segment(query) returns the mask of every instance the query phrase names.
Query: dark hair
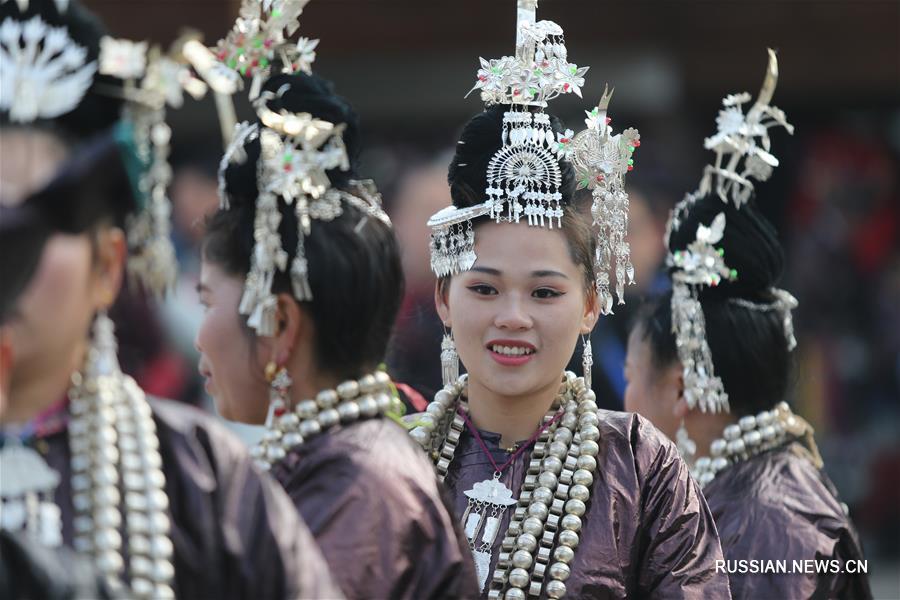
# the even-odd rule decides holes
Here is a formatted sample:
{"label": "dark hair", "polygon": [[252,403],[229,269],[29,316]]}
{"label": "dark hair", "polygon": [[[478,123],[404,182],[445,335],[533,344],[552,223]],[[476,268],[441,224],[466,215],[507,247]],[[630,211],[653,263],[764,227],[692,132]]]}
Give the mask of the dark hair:
{"label": "dark hair", "polygon": [[[21,124],[26,127],[47,128],[70,146],[111,128],[120,116],[122,102],[115,90],[123,85],[120,80],[110,76],[95,74],[91,85],[77,106],[69,112],[51,119],[39,119],[33,123]],[[86,9],[76,0],[71,0],[66,10],[60,13],[54,0],[29,0],[27,10],[19,12],[17,1],[0,3],[0,22],[10,19],[26,22],[37,15],[51,27],[63,27],[74,42],[86,50],[86,63],[98,61],[101,38],[108,33],[106,28],[98,18]],[[8,113],[4,112],[0,116],[0,125],[20,126],[10,122]]]}
{"label": "dark hair", "polygon": [[[737,281],[721,281],[717,287],[704,287],[699,295],[706,323],[706,334],[716,375],[721,378],[733,413],[737,415],[755,413],[770,408],[786,397],[791,371],[791,357],[780,311],[774,310],[756,310],[734,302],[741,299],[760,304],[771,304],[774,300],[771,291],[781,276],[784,266],[783,251],[773,227],[758,210],[753,200],[739,209],[713,195],[699,200],[690,210],[677,231],[672,232],[669,242],[670,252],[685,249],[695,238],[698,224],[709,225],[718,213],[724,212],[726,216],[725,235],[717,247],[723,248],[726,265],[738,272]],[[637,314],[636,325],[642,338],[650,343],[653,368],[658,369],[667,367],[679,360],[672,329],[671,296],[670,292],[651,301]]]}
{"label": "dark hair", "polygon": [[[383,360],[395,318],[402,300],[404,282],[397,239],[389,226],[342,202],[343,213],[332,221],[315,221],[303,245],[309,265],[308,278],[314,299],[300,304],[315,323],[316,364],[319,368],[341,378],[357,377]],[[260,152],[259,140],[245,143],[247,159],[243,164],[230,164],[225,173],[226,189],[231,206],[229,210],[219,210],[208,220],[203,249],[203,257],[232,275],[244,277],[250,269],[257,190],[256,173]],[[263,87],[275,92],[287,85],[280,98],[271,101],[268,106],[274,111],[306,112],[333,123],[347,125],[343,135],[351,164],[350,170],[328,172],[332,185],[352,192],[351,180],[358,148],[358,124],[356,114],[344,100],[334,94],[329,83],[316,76],[300,73],[273,77]],[[282,219],[279,229],[283,246],[293,260],[297,243],[297,222],[293,207],[278,199]],[[273,286],[274,293],[293,293],[289,273],[277,271]]]}
{"label": "dark hair", "polygon": [[[485,110],[474,117],[465,125],[448,171],[448,181],[454,206],[463,208],[484,202],[487,183],[487,169],[492,156],[502,147],[503,114],[511,108],[507,105],[496,105]],[[575,201],[575,177],[574,170],[568,161],[559,161],[562,180],[560,187],[563,208],[562,231],[565,235],[572,261],[582,269],[586,290],[593,290],[593,259],[596,242],[585,219]],[[555,116],[549,115],[552,130],[557,134],[565,131],[562,122]],[[486,221],[488,217],[481,217],[473,221],[474,227]]]}

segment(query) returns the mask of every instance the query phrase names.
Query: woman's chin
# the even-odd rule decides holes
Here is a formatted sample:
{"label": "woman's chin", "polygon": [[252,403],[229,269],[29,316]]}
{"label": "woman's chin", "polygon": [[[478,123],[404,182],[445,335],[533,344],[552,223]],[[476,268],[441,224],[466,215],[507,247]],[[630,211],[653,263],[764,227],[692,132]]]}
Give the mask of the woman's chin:
{"label": "woman's chin", "polygon": [[550,376],[540,370],[524,367],[522,368],[491,368],[486,375],[484,386],[494,394],[502,396],[526,396],[538,393],[557,380],[558,374]]}

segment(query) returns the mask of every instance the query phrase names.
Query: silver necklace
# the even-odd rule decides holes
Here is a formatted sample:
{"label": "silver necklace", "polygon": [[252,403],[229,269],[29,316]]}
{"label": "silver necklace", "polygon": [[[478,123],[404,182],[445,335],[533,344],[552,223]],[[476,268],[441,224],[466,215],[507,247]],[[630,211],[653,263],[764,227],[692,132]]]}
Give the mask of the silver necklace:
{"label": "silver necklace", "polygon": [[[174,598],[174,592],[171,586],[174,574],[168,505],[158,439],[151,409],[143,392],[132,379],[121,372],[116,355],[116,345],[112,321],[102,313],[95,320],[93,343],[88,352],[85,372],[73,374],[69,398],[72,418],[69,425],[75,534],[74,544],[77,551],[89,555],[111,588],[123,593],[126,589],[137,598]],[[122,547],[127,542],[130,581],[126,584],[120,579],[124,566]],[[120,534],[123,522],[123,505],[125,542]]]}
{"label": "silver necklace", "polygon": [[697,482],[704,487],[714,480],[718,473],[728,467],[794,440],[808,437],[808,446],[813,453],[814,461],[822,462],[812,440],[812,427],[803,419],[793,413],[786,402],[780,402],[774,409],[743,417],[735,424],[731,424],[724,428],[722,437],[715,439],[710,445],[710,456],[699,457],[694,463],[691,472]]}
{"label": "silver necklace", "polygon": [[391,394],[391,378],[381,370],[358,379],[345,381],[335,388],[320,391],[314,399],[301,400],[295,407],[279,417],[270,419],[262,440],[251,449],[251,454],[260,469],[268,470],[285,456],[289,450],[340,424],[348,424],[363,418],[370,418],[382,415],[394,408],[395,400]]}
{"label": "silver necklace", "polygon": [[[547,427],[538,438],[531,453],[526,475],[508,527],[503,538],[496,568],[491,578],[488,599],[524,600],[528,595],[539,596],[543,590],[551,598],[562,598],[566,592],[566,582],[579,540],[583,516],[589,501],[599,452],[599,414],[594,393],[585,384],[584,379],[567,371],[554,404],[563,407],[563,415],[554,423],[554,409],[543,418]],[[438,392],[410,434],[428,452],[435,463],[439,479],[444,480],[466,423],[455,408],[466,409],[464,393],[468,376],[464,375]],[[482,571],[482,590],[489,574]]]}
{"label": "silver necklace", "polygon": [[[70,418],[68,429],[72,471],[74,546],[79,553],[89,556],[111,590],[117,594],[140,598],[175,598],[171,584],[174,577],[167,496],[158,439],[151,409],[143,392],[132,379],[121,372],[116,355],[116,345],[112,321],[102,312],[96,317],[92,342],[85,361],[84,373],[74,372],[69,393]],[[18,459],[16,470],[3,469],[3,497],[9,492],[22,492],[29,519],[25,528],[41,541],[52,546],[61,543],[61,523],[59,507],[51,502],[59,478],[58,473],[49,467],[40,455],[28,448],[12,446],[12,458]],[[126,544],[129,558],[127,583],[122,579],[125,568],[122,551]]]}

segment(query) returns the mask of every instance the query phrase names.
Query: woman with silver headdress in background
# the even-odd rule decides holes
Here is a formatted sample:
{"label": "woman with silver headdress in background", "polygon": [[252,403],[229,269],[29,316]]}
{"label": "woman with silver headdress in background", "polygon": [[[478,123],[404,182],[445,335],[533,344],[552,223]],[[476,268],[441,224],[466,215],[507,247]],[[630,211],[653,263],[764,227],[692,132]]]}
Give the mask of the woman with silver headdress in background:
{"label": "woman with silver headdress in background", "polygon": [[397,239],[372,182],[356,179],[360,135],[358,117],[348,103],[333,92],[331,84],[310,71],[316,41],[286,42],[281,33],[294,28],[304,1],[276,4],[247,21],[255,2],[248,0],[237,26],[216,51],[222,66],[251,77],[256,119],[239,125],[220,165],[221,208],[209,219],[203,245],[199,295],[206,312],[196,339],[201,372],[221,414],[228,419],[267,427],[263,440],[253,450],[255,459],[284,486],[318,542],[344,594],[350,598],[452,598],[474,594],[472,562],[429,462],[395,419],[401,405],[393,384],[381,365],[403,292],[403,276]]}
{"label": "woman with silver headdress in background", "polygon": [[[178,63],[140,45],[104,36],[100,24],[75,2],[5,2],[0,9],[0,108],[2,112],[2,202],[9,207],[65,202],[67,210],[55,215],[71,234],[49,233],[35,273],[17,302],[9,329],[17,358],[10,372],[8,401],[3,409],[0,460],[0,520],[4,529],[25,532],[33,542],[51,547],[68,546],[90,561],[111,593],[131,597],[319,597],[337,595],[318,550],[281,490],[255,470],[242,445],[208,417],[192,409],[148,397],[119,369],[112,323],[104,313],[118,295],[127,249],[130,274],[154,291],[162,291],[172,274],[166,228],[165,191],[168,169],[165,159],[169,132],[162,117],[166,100],[172,102],[182,78]],[[13,590],[24,572],[11,571]]]}
{"label": "woman with silver headdress in background", "polygon": [[[777,61],[770,50],[768,73],[759,98],[744,115],[741,105],[750,101],[750,94],[728,95],[718,119],[719,131],[705,143],[717,155],[715,164],[706,168],[699,190],[690,194],[672,211],[666,242],[673,291],[644,308],[630,336],[626,367],[626,409],[645,415],[675,441],[706,496],[720,535],[734,598],[871,597],[866,575],[856,573],[862,554],[856,531],[823,468],[810,425],[791,411],[787,401],[794,339],[791,312],[797,301],[786,291],[776,287],[785,263],[775,230],[755,205],[752,179],[766,181],[779,161],[769,152],[768,128],[779,125],[792,132],[783,112],[769,104],[777,82]],[[825,567],[810,567],[805,561],[815,560]]]}

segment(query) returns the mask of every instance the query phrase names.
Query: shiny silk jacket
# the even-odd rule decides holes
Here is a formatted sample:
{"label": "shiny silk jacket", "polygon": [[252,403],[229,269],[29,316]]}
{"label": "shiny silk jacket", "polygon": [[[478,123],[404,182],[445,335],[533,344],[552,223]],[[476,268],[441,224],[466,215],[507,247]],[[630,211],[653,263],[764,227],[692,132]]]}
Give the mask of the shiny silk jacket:
{"label": "shiny silk jacket", "polygon": [[[154,416],[168,495],[175,576],[172,585],[178,599],[235,599],[341,598],[309,531],[298,518],[289,500],[277,484],[256,470],[243,444],[210,416],[194,408],[168,401],[147,398]],[[35,446],[61,478],[54,498],[62,513],[64,544],[71,546],[74,535],[70,455],[67,428],[39,437]],[[127,565],[127,546],[125,542],[123,552]]]}
{"label": "shiny silk jacket", "polygon": [[[733,597],[743,599],[772,598],[872,598],[866,574],[834,573],[791,573],[794,560],[812,559],[845,561],[862,559],[863,555],[856,532],[836,494],[833,484],[812,462],[807,451],[799,444],[794,443],[757,456],[721,471],[703,490],[717,525],[726,559],[730,562],[729,573]],[[741,573],[738,561],[784,560],[789,573]]]}
{"label": "shiny silk jacket", "polygon": [[[598,466],[580,533],[581,539],[571,565],[571,574],[565,582],[567,589],[566,598],[602,599],[611,598],[730,598],[727,575],[716,572],[716,561],[723,557],[713,518],[699,489],[673,444],[646,420],[635,414],[600,410]],[[468,499],[463,493],[476,483],[492,477],[494,468],[470,432],[466,430],[462,435],[445,481],[460,516],[465,511]],[[517,494],[525,478],[531,451],[525,451],[503,474],[500,480]],[[504,463],[509,455],[499,444],[500,434],[479,431],[498,464]],[[491,571],[495,568],[503,538],[501,533],[494,544]],[[505,531],[513,511],[506,511],[501,531]]]}
{"label": "shiny silk jacket", "polygon": [[330,430],[289,451],[286,457],[272,467],[271,473],[285,488],[314,535],[339,586],[348,598],[404,599],[461,598],[476,596],[475,574],[468,546],[437,480],[433,466],[424,453],[400,426],[387,418],[365,420]]}

